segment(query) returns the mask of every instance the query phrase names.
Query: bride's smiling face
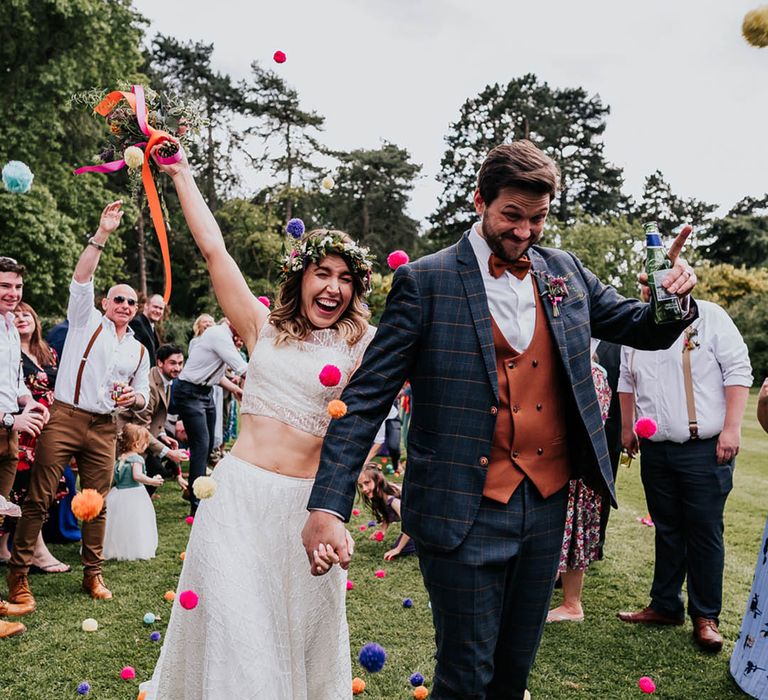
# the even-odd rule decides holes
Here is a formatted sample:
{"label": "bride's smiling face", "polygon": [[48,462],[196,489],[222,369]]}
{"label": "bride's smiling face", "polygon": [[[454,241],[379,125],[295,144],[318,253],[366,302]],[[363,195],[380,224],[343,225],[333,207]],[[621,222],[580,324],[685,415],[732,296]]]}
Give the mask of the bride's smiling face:
{"label": "bride's smiling face", "polygon": [[304,271],[301,286],[301,312],[315,328],[329,328],[339,320],[349,305],[354,293],[354,284],[353,277],[345,260],[338,255],[329,255],[320,259],[317,264],[311,262]]}

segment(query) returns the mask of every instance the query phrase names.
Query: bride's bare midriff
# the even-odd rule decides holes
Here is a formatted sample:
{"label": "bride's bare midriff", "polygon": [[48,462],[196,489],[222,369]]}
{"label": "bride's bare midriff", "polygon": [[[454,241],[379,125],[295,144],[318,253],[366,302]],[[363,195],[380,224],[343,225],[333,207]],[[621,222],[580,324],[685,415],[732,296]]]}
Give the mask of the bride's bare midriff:
{"label": "bride's bare midriff", "polygon": [[268,417],[242,414],[239,435],[231,450],[232,455],[263,469],[287,476],[302,478],[314,478],[318,468],[322,443],[322,438],[310,434]]}

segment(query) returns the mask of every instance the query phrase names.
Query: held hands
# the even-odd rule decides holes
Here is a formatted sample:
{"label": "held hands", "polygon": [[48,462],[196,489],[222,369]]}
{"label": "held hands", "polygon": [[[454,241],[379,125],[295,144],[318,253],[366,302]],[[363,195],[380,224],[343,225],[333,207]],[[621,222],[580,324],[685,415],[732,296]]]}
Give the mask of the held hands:
{"label": "held hands", "polygon": [[342,521],[333,514],[321,511],[312,511],[309,516],[302,532],[302,540],[308,559],[312,575],[318,576],[327,573],[333,564],[339,564],[344,570],[348,569],[354,548],[352,539]]}
{"label": "held hands", "polygon": [[[686,225],[677,235],[669,249],[667,256],[674,265],[667,273],[662,283],[667,290],[681,298],[690,294],[697,282],[697,278],[693,269],[684,259],[679,257],[686,241],[693,229],[690,225]],[[648,283],[648,275],[644,272],[638,275],[639,283],[645,287]]]}

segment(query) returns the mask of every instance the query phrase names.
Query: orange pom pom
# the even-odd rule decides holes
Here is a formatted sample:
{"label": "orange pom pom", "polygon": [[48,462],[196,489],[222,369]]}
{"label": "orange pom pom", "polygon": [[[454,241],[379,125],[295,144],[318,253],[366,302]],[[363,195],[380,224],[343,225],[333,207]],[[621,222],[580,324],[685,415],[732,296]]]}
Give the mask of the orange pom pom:
{"label": "orange pom pom", "polygon": [[179,556],[182,561],[184,561],[185,557],[185,551],[182,551]]}
{"label": "orange pom pom", "polygon": [[413,697],[417,700],[425,700],[429,694],[429,690],[423,685],[414,689],[413,693]]}
{"label": "orange pom pom", "polygon": [[175,599],[175,592],[171,590],[165,592],[164,596],[163,596],[166,601],[171,602]]}
{"label": "orange pom pom", "polygon": [[347,406],[343,401],[335,399],[335,400],[330,401],[327,407],[328,414],[334,419],[342,418],[347,412]]}
{"label": "orange pom pom", "polygon": [[364,692],[366,686],[365,681],[358,677],[355,677],[352,682],[352,691],[355,696]]}
{"label": "orange pom pom", "polygon": [[147,691],[145,690],[141,690],[143,691],[140,691],[137,697],[137,700],[145,700],[146,698]]}
{"label": "orange pom pom", "polygon": [[104,504],[104,500],[101,494],[94,489],[83,489],[80,493],[76,494],[72,500],[71,505],[71,509],[75,517],[83,521],[90,521],[96,518],[102,511]]}

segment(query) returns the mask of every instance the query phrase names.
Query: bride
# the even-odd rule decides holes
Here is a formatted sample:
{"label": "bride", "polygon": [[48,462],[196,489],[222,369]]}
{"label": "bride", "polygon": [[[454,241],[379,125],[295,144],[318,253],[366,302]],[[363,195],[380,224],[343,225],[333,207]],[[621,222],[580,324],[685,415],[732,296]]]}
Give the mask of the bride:
{"label": "bride", "polygon": [[[200,194],[185,157],[175,165],[158,166],[172,178],[189,228],[209,268],[214,290],[224,313],[245,343],[250,357],[241,407],[241,432],[229,455],[218,463],[213,476],[217,486],[213,496],[201,502],[191,533],[164,644],[151,681],[142,685],[148,700],[241,700],[254,699],[332,700],[351,697],[351,671],[345,607],[346,572],[337,566],[336,552],[321,544],[313,555],[313,573],[329,573],[315,577],[309,572],[300,534],[307,516],[306,506],[318,464],[323,435],[329,423],[328,402],[339,397],[374,334],[362,298],[370,280],[371,264],[367,251],[341,231],[317,230],[305,233],[281,263],[282,281],[272,313],[254,297],[237,265],[227,251],[220,229]],[[179,593],[192,589],[200,601],[192,610],[180,607]],[[335,386],[325,376],[336,374],[340,369],[341,379]]]}

